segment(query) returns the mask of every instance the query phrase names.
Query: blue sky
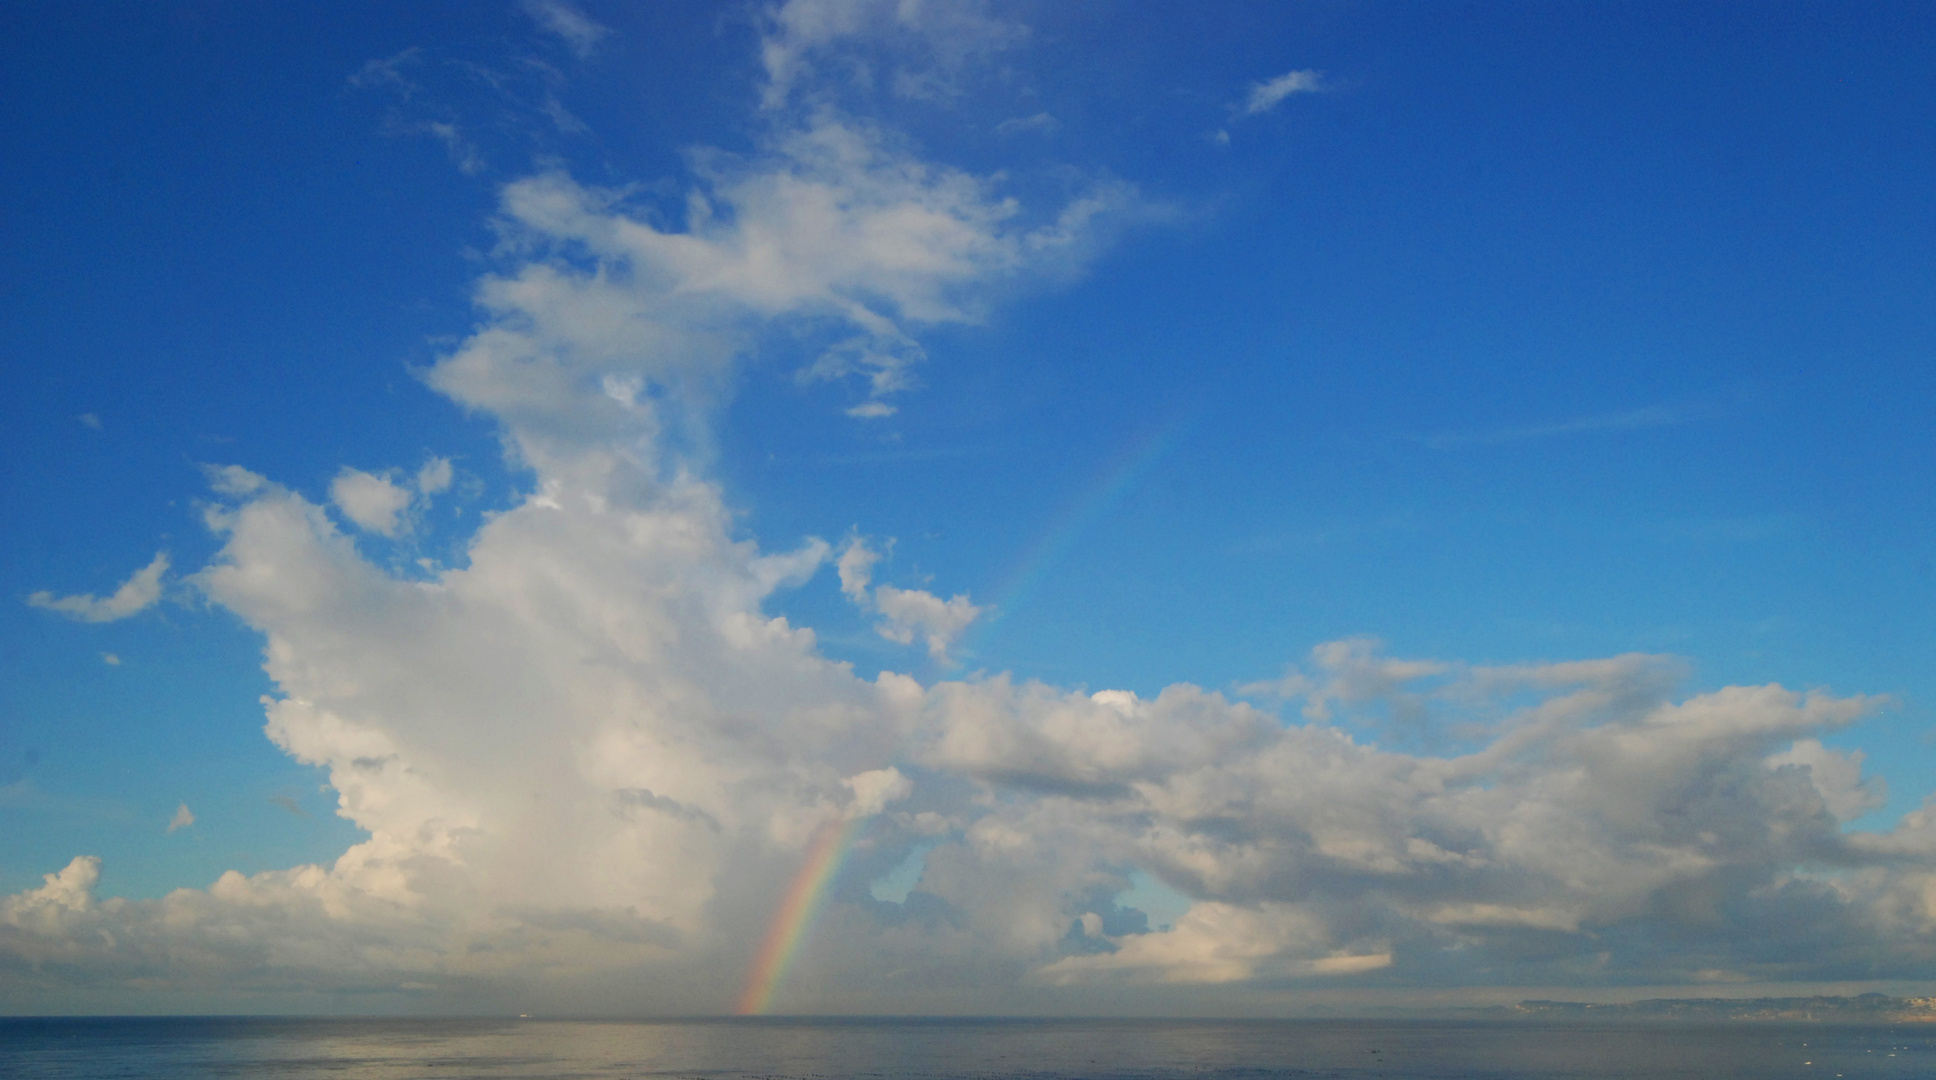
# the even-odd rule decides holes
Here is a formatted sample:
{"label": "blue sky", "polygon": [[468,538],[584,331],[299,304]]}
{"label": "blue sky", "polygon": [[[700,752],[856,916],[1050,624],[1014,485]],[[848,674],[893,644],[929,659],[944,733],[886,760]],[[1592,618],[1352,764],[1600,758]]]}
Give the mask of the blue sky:
{"label": "blue sky", "polygon": [[[901,1008],[888,968],[948,973],[916,1011],[1246,1011],[1482,986],[1616,993],[1620,986],[1918,986],[1936,915],[1900,907],[1927,877],[1936,591],[1931,488],[1931,15],[1912,5],[1037,5],[587,5],[22,5],[0,33],[0,327],[8,378],[0,706],[0,951],[42,958],[62,934],[165,923],[162,906],[242,903],[210,883],[238,870],[262,908],[346,897],[549,928],[554,983],[465,968],[431,929],[336,913],[413,957],[355,973],[250,953],[250,998],[126,948],[0,987],[7,1009],[158,1008],[126,982],[141,971],[215,1008],[476,1009],[532,997],[562,1006],[650,974],[727,1008],[735,972],[821,817],[870,820],[778,1001],[811,1012]],[[1661,840],[1666,819],[1781,805],[1826,834],[1796,849],[1731,839],[1618,903],[1506,841],[1549,800],[1555,820],[1653,822],[1608,841],[1608,866]],[[1380,757],[1332,808],[1178,811],[1186,781],[1146,763],[1203,743],[1211,772],[1321,734]],[[1554,787],[1595,769],[1583,743],[1721,701],[1748,719],[1687,768],[1721,786],[1618,812]],[[1522,800],[1336,841],[1319,821],[1383,819],[1374,776],[1477,760],[1568,709],[1598,719],[1475,787]],[[572,823],[607,874],[537,868],[544,835],[501,792],[537,761],[532,787],[632,832]],[[1424,885],[1362,852],[1419,843],[1486,863],[1512,883]],[[1808,890],[1834,932],[1773,958],[1748,945]],[[1700,973],[1673,964],[1681,899],[1705,889],[1739,904],[1707,919]],[[1314,784],[1304,760],[1202,784],[1261,792]],[[1804,719],[1727,693],[1775,684],[1821,704]],[[1219,917],[1277,950],[1234,959],[1208,928]],[[1211,856],[1210,817],[1275,840]],[[168,569],[119,608],[96,605],[163,552]],[[597,965],[599,934],[657,943]],[[1376,927],[1337,914],[1372,894],[1391,908]],[[999,836],[1029,837],[1034,861],[1001,862]],[[1036,906],[976,893],[977,873]],[[714,783],[667,795],[675,771]]]}

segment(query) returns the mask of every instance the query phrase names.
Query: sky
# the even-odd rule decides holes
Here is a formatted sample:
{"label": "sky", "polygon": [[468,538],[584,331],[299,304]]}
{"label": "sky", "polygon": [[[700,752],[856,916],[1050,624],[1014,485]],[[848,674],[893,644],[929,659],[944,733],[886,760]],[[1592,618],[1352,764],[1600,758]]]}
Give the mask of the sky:
{"label": "sky", "polygon": [[0,499],[0,1012],[1289,1015],[1512,1002],[1831,992],[1936,993],[1936,606],[1934,129],[1936,13],[1912,4],[939,3],[902,0],[626,4],[537,0],[506,4],[12,4],[0,18]]}

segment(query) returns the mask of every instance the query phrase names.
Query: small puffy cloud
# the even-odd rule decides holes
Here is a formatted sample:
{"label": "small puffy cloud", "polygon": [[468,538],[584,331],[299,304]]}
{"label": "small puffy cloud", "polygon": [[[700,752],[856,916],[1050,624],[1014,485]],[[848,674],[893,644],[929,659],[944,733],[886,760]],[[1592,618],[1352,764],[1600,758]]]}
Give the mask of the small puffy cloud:
{"label": "small puffy cloud", "polygon": [[525,0],[522,7],[543,29],[558,37],[580,60],[590,56],[600,40],[611,32],[609,28],[592,19],[576,6],[563,0]]}
{"label": "small puffy cloud", "polygon": [[270,484],[264,477],[237,465],[221,466],[204,466],[204,471],[212,490],[219,494],[230,496],[246,496],[266,488]]}
{"label": "small puffy cloud", "polygon": [[31,606],[57,612],[79,621],[99,623],[115,621],[133,616],[156,604],[161,596],[161,578],[171,564],[166,553],[158,553],[150,563],[121,584],[113,594],[104,598],[89,594],[57,596],[48,591],[38,591],[28,596],[27,601]]}
{"label": "small puffy cloud", "polygon": [[876,630],[884,637],[902,644],[911,643],[917,635],[924,639],[931,657],[946,661],[948,649],[983,612],[984,608],[973,604],[966,594],[958,594],[946,600],[922,590],[908,590],[889,585],[875,587],[872,600],[884,619]]}
{"label": "small puffy cloud", "polygon": [[883,557],[858,536],[848,542],[837,563],[842,591],[858,606],[876,611],[881,617],[875,628],[882,637],[900,644],[911,644],[920,636],[933,658],[946,662],[948,649],[986,609],[973,604],[965,593],[945,600],[929,592],[884,585],[871,587],[873,566]]}
{"label": "small puffy cloud", "polygon": [[848,542],[836,563],[842,592],[859,605],[866,603],[872,579],[872,568],[883,556],[857,537]]}
{"label": "small puffy cloud", "polygon": [[1239,111],[1241,116],[1254,116],[1269,112],[1293,94],[1316,92],[1323,88],[1320,73],[1313,70],[1294,70],[1264,81],[1254,84]]}
{"label": "small puffy cloud", "polygon": [[179,805],[170,820],[165,830],[168,834],[172,834],[180,830],[195,825],[196,817],[184,803]]}
{"label": "small puffy cloud", "polygon": [[110,666],[119,666],[122,662],[117,654],[110,652],[102,652],[101,656],[104,663]]}
{"label": "small puffy cloud", "polygon": [[415,485],[420,493],[427,496],[437,494],[449,489],[453,481],[454,475],[452,464],[449,458],[433,456],[419,469],[415,477]]}
{"label": "small puffy cloud", "polygon": [[77,419],[85,426],[97,431],[102,430],[102,423],[100,419],[96,414],[90,413],[84,413],[79,415]]}
{"label": "small puffy cloud", "polygon": [[402,516],[412,500],[409,491],[385,477],[345,466],[333,480],[330,487],[331,500],[343,514],[362,529],[392,538],[396,537],[408,524]]}
{"label": "small puffy cloud", "polygon": [[913,791],[913,782],[894,767],[859,773],[841,782],[854,794],[850,814],[855,817],[866,817],[881,813],[888,804],[907,798]]}

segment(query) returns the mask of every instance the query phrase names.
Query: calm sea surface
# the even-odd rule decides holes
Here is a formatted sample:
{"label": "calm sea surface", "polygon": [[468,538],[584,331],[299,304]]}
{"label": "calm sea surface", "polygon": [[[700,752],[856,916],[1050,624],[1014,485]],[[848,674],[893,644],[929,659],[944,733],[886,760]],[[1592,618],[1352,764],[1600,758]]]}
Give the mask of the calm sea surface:
{"label": "calm sea surface", "polygon": [[0,1019],[0,1076],[9,1080],[238,1077],[385,1080],[392,1078],[741,1078],[745,1080],[1150,1078],[1375,1077],[1414,1078],[1936,1078],[1936,1033],[1919,1028],[1675,1024],[1620,1026],[1514,1023],[1335,1021],[1241,1022],[1061,1021],[801,1021],[637,1022],[309,1019]]}

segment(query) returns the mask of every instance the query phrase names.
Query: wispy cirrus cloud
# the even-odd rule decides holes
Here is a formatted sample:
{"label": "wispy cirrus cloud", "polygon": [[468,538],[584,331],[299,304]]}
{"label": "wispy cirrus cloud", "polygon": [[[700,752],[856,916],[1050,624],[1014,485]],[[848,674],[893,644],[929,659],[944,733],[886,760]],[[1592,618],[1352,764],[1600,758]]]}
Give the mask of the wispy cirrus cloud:
{"label": "wispy cirrus cloud", "polygon": [[996,125],[996,133],[1004,136],[1025,133],[1050,134],[1061,128],[1061,122],[1047,112],[1040,112],[1027,117],[1013,117],[1002,121]]}
{"label": "wispy cirrus cloud", "polygon": [[1420,443],[1435,449],[1449,449],[1464,446],[1490,446],[1608,432],[1641,430],[1677,426],[1695,422],[1711,415],[1710,410],[1686,406],[1657,404],[1622,412],[1596,415],[1548,423],[1444,432],[1419,438]]}
{"label": "wispy cirrus cloud", "polygon": [[1270,79],[1254,83],[1248,94],[1235,111],[1245,117],[1260,115],[1274,110],[1285,100],[1295,94],[1320,92],[1325,87],[1321,74],[1314,70],[1293,70]]}
{"label": "wispy cirrus cloud", "polygon": [[557,37],[580,59],[588,58],[595,50],[599,42],[611,33],[611,29],[593,19],[576,6],[563,0],[523,0],[523,8],[541,28]]}

